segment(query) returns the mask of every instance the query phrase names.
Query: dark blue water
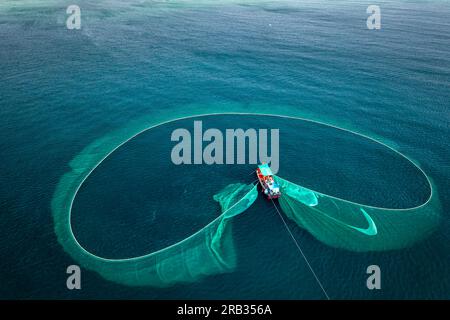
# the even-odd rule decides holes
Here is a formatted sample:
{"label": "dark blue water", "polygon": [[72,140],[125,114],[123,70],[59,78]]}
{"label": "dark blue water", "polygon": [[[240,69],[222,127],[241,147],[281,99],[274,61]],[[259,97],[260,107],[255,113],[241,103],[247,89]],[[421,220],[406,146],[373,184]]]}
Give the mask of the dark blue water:
{"label": "dark blue water", "polygon": [[[238,269],[233,273],[208,277],[198,282],[166,289],[130,288],[109,282],[94,273],[83,271],[83,289],[78,293],[65,289],[66,267],[74,262],[63,250],[54,235],[50,204],[58,180],[68,169],[68,163],[88,144],[144,115],[167,113],[177,116],[181,111],[198,110],[224,112],[232,108],[244,111],[259,105],[330,122],[394,142],[401,151],[415,160],[434,181],[442,206],[442,222],[438,230],[429,238],[408,249],[381,253],[354,253],[325,246],[293,223],[289,224],[329,296],[334,299],[425,298],[450,298],[449,192],[450,70],[449,2],[435,1],[381,1],[382,30],[370,31],[366,27],[368,1],[306,2],[255,1],[251,3],[223,2],[214,4],[101,1],[95,5],[81,0],[82,30],[70,31],[65,28],[65,4],[55,2],[6,1],[0,5],[0,139],[1,155],[0,178],[0,256],[0,298],[256,298],[321,299],[325,297],[273,208],[261,198],[232,224],[238,257]],[[171,148],[170,133],[177,123],[144,134],[118,150],[94,172],[81,189],[74,205],[73,228],[83,245],[112,258],[145,253],[182,239],[215,217],[217,205],[210,197],[228,183],[251,181],[252,166],[214,167],[177,167],[161,158],[150,157],[152,153],[167,155]],[[374,205],[387,204],[391,207],[420,204],[428,196],[425,182],[415,169],[386,150],[333,131],[317,132],[278,120],[258,122],[250,119],[210,119],[210,127],[228,128],[230,123],[245,127],[279,127],[286,139],[281,136],[280,175],[326,193]],[[382,271],[382,291],[368,291],[365,285],[367,265],[378,264]],[[154,178],[163,182],[153,198],[147,191]],[[184,190],[195,185],[201,192],[193,198],[182,197]],[[189,184],[180,176],[189,176]],[[193,124],[185,121],[182,128]]]}

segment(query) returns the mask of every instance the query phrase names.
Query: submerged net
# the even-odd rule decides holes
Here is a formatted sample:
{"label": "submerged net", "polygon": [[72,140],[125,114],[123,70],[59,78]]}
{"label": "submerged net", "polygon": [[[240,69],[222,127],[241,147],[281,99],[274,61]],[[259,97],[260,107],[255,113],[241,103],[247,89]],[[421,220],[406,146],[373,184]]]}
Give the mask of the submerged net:
{"label": "submerged net", "polygon": [[320,241],[330,246],[355,251],[377,251],[397,249],[407,247],[428,236],[435,230],[439,221],[439,204],[436,197],[432,197],[424,204],[415,208],[403,209],[390,209],[367,206],[340,199],[307,189],[276,176],[275,180],[281,187],[282,195],[279,199],[279,205],[284,213],[299,226],[309,232]]}
{"label": "submerged net", "polygon": [[[64,174],[57,186],[52,202],[52,210],[57,238],[64,249],[78,264],[85,268],[96,272],[106,279],[125,285],[164,287],[183,282],[193,282],[204,276],[233,271],[236,265],[236,257],[231,228],[232,218],[246,210],[255,200],[258,194],[256,186],[241,184],[231,184],[213,197],[220,205],[222,214],[202,229],[191,236],[173,245],[158,251],[137,257],[125,259],[107,259],[92,254],[80,245],[73,233],[70,220],[73,202],[80,187],[95,168],[115,150],[138,134],[156,126],[172,121],[167,114],[158,118],[154,117],[142,122],[138,122],[95,141],[84,149],[79,155],[70,162],[70,170]],[[280,185],[282,193],[279,204],[283,212],[299,226],[312,234],[315,238],[329,246],[355,251],[376,251],[398,249],[409,246],[426,237],[438,226],[440,217],[440,206],[431,184],[431,195],[427,202],[415,208],[401,209],[391,209],[371,207],[332,197],[309,189],[275,176],[276,182]]]}
{"label": "submerged net", "polygon": [[123,285],[165,287],[184,282],[193,282],[204,276],[233,271],[236,264],[236,255],[233,242],[231,227],[231,218],[246,210],[258,196],[256,186],[235,185],[224,190],[217,195],[216,199],[222,207],[222,215],[219,209],[210,208],[217,211],[218,217],[206,226],[189,237],[173,245],[152,253],[142,256],[124,259],[109,259],[97,256],[86,250],[77,240],[73,232],[71,224],[71,213],[73,203],[78,191],[90,174],[111,154],[121,146],[141,133],[171,121],[171,115],[166,113],[141,119],[96,140],[82,150],[69,164],[70,170],[64,174],[58,183],[52,199],[51,205],[55,231],[58,241],[66,252],[82,267],[97,273],[106,279]]}
{"label": "submerged net", "polygon": [[[231,225],[229,222],[231,218],[243,212],[249,207],[251,206],[256,199],[258,194],[256,185],[238,184],[230,184],[219,193],[214,196],[214,200],[219,201],[223,213],[219,222],[214,231],[214,235],[211,239],[211,248],[215,254],[216,258],[229,268],[234,267],[236,262],[234,252],[231,255],[231,251],[233,247],[228,241],[231,241]],[[224,257],[228,260],[223,260]]]}
{"label": "submerged net", "polygon": [[232,271],[236,264],[236,257],[231,230],[231,218],[245,211],[257,199],[257,188],[252,184],[234,184],[228,186],[214,197],[222,206],[222,214],[206,226],[191,236],[173,245],[158,251],[139,257],[124,259],[106,259],[95,255],[87,251],[78,243],[71,230],[69,216],[59,216],[56,225],[56,231],[59,240],[70,255],[85,268],[95,271],[108,280],[127,285],[163,287],[182,282],[192,282],[203,276]]}

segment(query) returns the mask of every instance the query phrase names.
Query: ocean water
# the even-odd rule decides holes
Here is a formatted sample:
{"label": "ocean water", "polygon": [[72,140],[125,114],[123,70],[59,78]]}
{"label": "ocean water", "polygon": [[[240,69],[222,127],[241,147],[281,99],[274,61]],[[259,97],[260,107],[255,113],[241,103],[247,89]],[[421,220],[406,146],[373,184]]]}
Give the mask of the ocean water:
{"label": "ocean water", "polygon": [[[292,222],[287,223],[331,299],[450,299],[449,183],[450,135],[450,3],[446,1],[381,1],[382,30],[367,30],[366,23],[368,1],[133,1],[100,1],[95,3],[79,0],[82,16],[81,30],[66,30],[66,4],[59,1],[3,1],[0,5],[0,232],[0,298],[89,298],[324,299],[324,295],[271,204],[260,197],[249,210],[233,219],[233,236],[239,262],[234,272],[206,277],[195,282],[166,288],[130,287],[107,281],[94,272],[82,270],[82,291],[66,290],[66,266],[77,263],[65,252],[55,236],[51,202],[57,185],[72,161],[89,144],[143,119],[227,111],[257,111],[292,115],[322,121],[377,138],[412,158],[432,179],[442,207],[440,226],[430,237],[407,249],[384,252],[357,253],[325,246]],[[192,120],[180,120],[143,133],[117,150],[95,170],[80,190],[74,203],[72,221],[75,234],[82,245],[100,255],[113,258],[131,257],[160,249],[190,235],[216,217],[218,207],[211,197],[230,182],[252,183],[254,165],[218,166],[174,166],[170,161],[170,133],[176,128],[192,128]],[[268,117],[219,116],[202,118],[206,126],[218,128],[280,128],[280,175],[317,191],[376,206],[407,207],[422,204],[430,192],[425,180],[415,168],[380,146],[330,128],[326,129]],[[366,268],[375,263],[382,271],[382,290],[368,290]]]}

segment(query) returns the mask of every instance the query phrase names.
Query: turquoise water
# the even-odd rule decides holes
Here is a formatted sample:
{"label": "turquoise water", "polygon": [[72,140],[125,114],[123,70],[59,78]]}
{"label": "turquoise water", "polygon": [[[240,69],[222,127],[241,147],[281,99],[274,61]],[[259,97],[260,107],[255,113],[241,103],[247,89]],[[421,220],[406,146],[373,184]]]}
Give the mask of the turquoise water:
{"label": "turquoise water", "polygon": [[[449,2],[440,1],[382,1],[382,30],[368,31],[365,24],[368,1],[306,2],[242,1],[165,3],[102,1],[94,5],[81,0],[82,30],[65,30],[65,5],[58,2],[6,1],[0,5],[0,98],[2,165],[0,169],[0,197],[2,241],[0,247],[0,298],[262,298],[323,299],[323,294],[271,205],[261,198],[245,213],[235,218],[232,228],[239,262],[234,272],[207,277],[195,283],[163,289],[127,287],[109,282],[92,272],[83,272],[83,288],[79,293],[65,289],[65,267],[76,262],[62,249],[55,236],[50,204],[59,178],[69,170],[68,163],[93,141],[144,117],[178,116],[196,113],[259,110],[309,117],[377,137],[414,159],[434,181],[442,206],[443,221],[432,236],[410,248],[380,253],[355,253],[325,246],[292,222],[288,223],[331,299],[424,298],[450,298],[449,262],[449,133],[450,69]],[[188,127],[193,122],[185,121],[143,134],[118,150],[87,179],[74,204],[73,226],[80,243],[105,257],[127,257],[155,250],[179,240],[201,228],[216,216],[205,209],[217,205],[211,197],[231,182],[251,183],[253,166],[213,167],[197,166],[173,167],[166,157],[171,148],[170,133],[175,126]],[[211,127],[280,127],[280,174],[322,192],[373,205],[388,204],[392,207],[421,204],[427,196],[428,188],[419,174],[387,151],[332,131],[298,127],[285,121],[216,118],[208,120]],[[368,291],[365,285],[367,265],[379,264],[382,271],[382,291]],[[190,176],[201,192],[183,196],[186,187],[181,175]],[[160,180],[162,186],[154,196],[145,189],[154,178]],[[157,176],[149,170],[157,166]]]}

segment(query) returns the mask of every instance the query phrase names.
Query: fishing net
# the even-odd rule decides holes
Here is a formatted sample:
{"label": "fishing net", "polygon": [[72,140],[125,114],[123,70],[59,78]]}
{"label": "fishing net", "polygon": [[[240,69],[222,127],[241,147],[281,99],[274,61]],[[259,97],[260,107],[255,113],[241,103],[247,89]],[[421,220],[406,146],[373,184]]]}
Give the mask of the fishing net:
{"label": "fishing net", "polygon": [[416,242],[430,235],[438,225],[439,219],[439,204],[436,197],[432,197],[424,204],[415,208],[401,209],[394,209],[380,208],[362,205],[316,192],[300,186],[276,176],[275,180],[281,187],[282,195],[279,199],[279,204],[283,212],[300,227],[306,230],[320,241],[330,246],[355,251],[376,251],[398,249],[410,246]]}
{"label": "fishing net", "polygon": [[214,197],[220,204],[222,212],[218,217],[206,226],[191,236],[173,245],[147,255],[126,259],[106,259],[92,254],[79,245],[71,230],[70,220],[68,216],[59,216],[55,228],[59,240],[70,255],[84,267],[97,272],[107,279],[116,282],[127,285],[163,287],[182,282],[192,282],[203,276],[227,272],[234,270],[236,259],[231,228],[231,218],[245,211],[257,198],[257,188],[252,184],[234,184],[228,186]]}
{"label": "fishing net", "polygon": [[[67,253],[82,267],[96,272],[106,279],[125,285],[163,287],[184,282],[193,282],[204,276],[233,271],[236,266],[236,256],[232,234],[232,219],[250,207],[257,197],[258,192],[256,186],[243,184],[230,184],[214,196],[221,208],[217,210],[217,218],[189,237],[161,250],[138,257],[123,259],[109,259],[100,257],[88,251],[77,241],[71,226],[71,213],[73,203],[78,191],[84,182],[100,163],[118,148],[142,132],[172,121],[169,114],[161,114],[132,124],[94,141],[70,162],[70,170],[63,175],[58,184],[52,200],[52,211],[57,239]],[[421,205],[413,208],[395,209],[372,207],[340,199],[311,190],[276,176],[275,181],[280,185],[282,194],[279,200],[279,205],[284,213],[300,227],[308,231],[318,240],[329,246],[355,251],[376,251],[398,249],[409,246],[426,237],[439,225],[440,207],[434,186],[429,178],[431,193],[429,199]],[[284,115],[271,115],[277,117],[301,119]]]}

